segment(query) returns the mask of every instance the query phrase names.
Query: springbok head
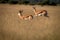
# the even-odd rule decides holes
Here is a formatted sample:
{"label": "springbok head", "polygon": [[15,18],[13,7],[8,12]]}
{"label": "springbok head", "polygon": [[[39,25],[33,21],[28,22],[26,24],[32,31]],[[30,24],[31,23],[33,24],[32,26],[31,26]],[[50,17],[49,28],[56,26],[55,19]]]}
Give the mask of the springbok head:
{"label": "springbok head", "polygon": [[22,16],[22,14],[23,10],[19,10],[18,15]]}
{"label": "springbok head", "polygon": [[35,9],[35,7],[31,7],[34,9]]}
{"label": "springbok head", "polygon": [[22,13],[23,11],[24,10],[19,10],[19,13]]}

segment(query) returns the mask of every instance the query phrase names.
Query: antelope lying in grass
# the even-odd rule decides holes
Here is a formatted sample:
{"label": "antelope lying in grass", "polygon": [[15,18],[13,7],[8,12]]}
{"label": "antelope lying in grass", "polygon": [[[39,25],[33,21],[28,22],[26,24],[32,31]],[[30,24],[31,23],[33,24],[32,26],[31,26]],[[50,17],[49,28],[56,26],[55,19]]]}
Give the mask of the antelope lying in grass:
{"label": "antelope lying in grass", "polygon": [[43,10],[37,11],[35,7],[33,7],[33,10],[35,14],[35,16],[40,16],[45,15],[43,16],[48,17],[48,15],[46,14],[48,14],[46,10]]}
{"label": "antelope lying in grass", "polygon": [[19,11],[18,15],[20,19],[25,20],[32,20],[33,18],[33,16],[32,15],[28,15],[26,16],[22,15],[23,10],[19,10]]}

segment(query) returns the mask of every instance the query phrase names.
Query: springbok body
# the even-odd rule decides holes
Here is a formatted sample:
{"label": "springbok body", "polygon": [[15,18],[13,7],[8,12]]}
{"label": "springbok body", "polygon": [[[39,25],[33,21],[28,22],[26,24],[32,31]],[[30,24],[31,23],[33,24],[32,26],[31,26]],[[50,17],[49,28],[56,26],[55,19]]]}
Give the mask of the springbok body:
{"label": "springbok body", "polygon": [[43,10],[37,11],[35,7],[33,7],[33,10],[35,14],[35,16],[40,16],[45,15],[43,16],[48,17],[47,15],[47,11],[45,10]]}
{"label": "springbok body", "polygon": [[25,20],[29,20],[33,19],[33,16],[32,15],[28,15],[26,16],[22,15],[22,11],[19,11],[18,15],[20,19]]}

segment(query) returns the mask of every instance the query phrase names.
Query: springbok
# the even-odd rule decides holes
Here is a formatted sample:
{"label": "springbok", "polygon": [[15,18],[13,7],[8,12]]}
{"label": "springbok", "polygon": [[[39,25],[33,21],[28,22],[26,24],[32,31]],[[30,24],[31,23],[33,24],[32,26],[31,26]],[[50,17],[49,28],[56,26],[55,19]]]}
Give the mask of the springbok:
{"label": "springbok", "polygon": [[35,16],[40,16],[45,15],[43,16],[48,17],[48,15],[46,14],[48,14],[46,10],[43,10],[37,11],[35,7],[33,7],[33,10],[35,14]]}
{"label": "springbok", "polygon": [[33,16],[32,15],[28,15],[26,16],[22,15],[23,10],[19,10],[18,15],[20,19],[25,20],[32,20],[33,18]]}

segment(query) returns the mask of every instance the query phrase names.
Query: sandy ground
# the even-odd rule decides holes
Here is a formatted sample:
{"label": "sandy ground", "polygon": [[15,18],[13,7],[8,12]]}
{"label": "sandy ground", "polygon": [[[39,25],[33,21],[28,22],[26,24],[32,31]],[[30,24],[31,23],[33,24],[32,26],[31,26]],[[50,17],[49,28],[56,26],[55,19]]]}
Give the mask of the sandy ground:
{"label": "sandy ground", "polygon": [[27,19],[27,21],[19,19],[18,15],[17,14],[20,9],[23,9],[24,10],[23,15],[30,15],[30,14],[34,15],[34,13],[32,7],[33,6],[27,5],[14,5],[4,4],[0,4],[0,40],[60,40],[60,6],[43,6],[43,7],[36,5],[35,6],[37,9],[38,10],[44,9],[48,11],[49,18],[43,17],[45,16],[34,17],[33,20],[29,21]]}

